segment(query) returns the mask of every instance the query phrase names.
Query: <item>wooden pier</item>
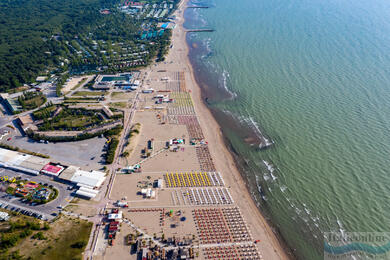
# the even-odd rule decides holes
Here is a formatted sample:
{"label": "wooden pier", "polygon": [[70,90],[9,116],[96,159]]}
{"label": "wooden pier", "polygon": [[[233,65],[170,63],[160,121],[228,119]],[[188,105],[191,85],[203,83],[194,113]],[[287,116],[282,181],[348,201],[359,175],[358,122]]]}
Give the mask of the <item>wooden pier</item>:
{"label": "wooden pier", "polygon": [[201,8],[206,9],[211,7],[208,6],[187,6],[187,8]]}
{"label": "wooden pier", "polygon": [[207,28],[205,29],[187,29],[186,32],[213,32],[216,30],[212,29],[207,29]]}

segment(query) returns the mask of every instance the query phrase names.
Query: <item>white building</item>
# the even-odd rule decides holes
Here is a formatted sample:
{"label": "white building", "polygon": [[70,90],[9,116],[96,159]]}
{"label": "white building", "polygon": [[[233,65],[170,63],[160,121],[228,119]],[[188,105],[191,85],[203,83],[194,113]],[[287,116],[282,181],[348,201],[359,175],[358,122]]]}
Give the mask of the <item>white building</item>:
{"label": "white building", "polygon": [[84,187],[92,189],[100,187],[104,181],[106,177],[104,172],[95,171],[89,172],[81,170],[77,170],[79,171],[76,171],[71,179],[71,182],[75,183],[76,185],[80,187]]}
{"label": "white building", "polygon": [[39,175],[42,168],[50,162],[50,160],[18,152],[0,148],[0,167],[2,167],[17,171],[19,171],[36,175]]}
{"label": "white building", "polygon": [[111,220],[121,220],[122,218],[122,211],[117,212],[119,213],[114,213],[108,214],[108,219]]}
{"label": "white building", "polygon": [[163,186],[163,180],[162,179],[158,179],[157,183],[157,187],[160,188],[164,187]]}
{"label": "white building", "polygon": [[8,213],[4,212],[0,212],[0,221],[8,221],[10,217]]}

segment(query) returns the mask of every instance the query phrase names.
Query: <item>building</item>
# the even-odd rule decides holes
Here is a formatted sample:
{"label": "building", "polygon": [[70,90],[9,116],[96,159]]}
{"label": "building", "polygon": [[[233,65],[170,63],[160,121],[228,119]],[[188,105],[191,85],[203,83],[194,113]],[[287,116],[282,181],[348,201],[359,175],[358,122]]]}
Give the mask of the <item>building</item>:
{"label": "building", "polygon": [[4,103],[7,108],[8,109],[9,109],[12,114],[13,112],[13,114],[18,112],[22,110],[22,107],[16,99],[10,98],[8,98],[4,100]]}
{"label": "building", "polygon": [[107,117],[112,118],[110,117],[114,116],[114,114],[107,106],[103,106],[102,110]]}
{"label": "building", "polygon": [[23,128],[33,123],[34,121],[31,115],[32,114],[28,114],[23,116],[18,117],[18,121],[22,128]]}
{"label": "building", "polygon": [[112,86],[113,85],[112,82],[95,82],[97,83],[93,84],[92,89],[99,90],[109,90]]}
{"label": "building", "polygon": [[46,80],[48,78],[45,76],[38,76],[36,79],[37,82],[42,82]]}
{"label": "building", "polygon": [[9,94],[7,93],[0,93],[0,101],[2,101],[8,98],[9,98]]}
{"label": "building", "polygon": [[8,168],[16,171],[20,171],[31,174],[39,175],[42,168],[46,164],[50,163],[50,160],[43,158],[38,157],[9,150],[0,148],[0,167]]}
{"label": "building", "polygon": [[108,214],[108,219],[112,221],[120,221],[122,218],[122,211],[117,212],[119,213],[112,213]]}
{"label": "building", "polygon": [[134,83],[133,81],[132,86],[137,87],[141,86],[140,85],[140,81],[138,80],[134,80]]}
{"label": "building", "polygon": [[48,163],[42,168],[41,173],[47,174],[53,176],[58,176],[64,169],[64,167],[58,164]]}
{"label": "building", "polygon": [[0,149],[0,167],[35,175],[38,175],[42,173],[52,176],[56,181],[75,184],[79,189],[74,193],[77,195],[88,198],[95,198],[99,192],[97,189],[101,187],[106,178],[104,172],[94,171],[89,172],[81,170],[80,168],[72,165],[68,166],[50,162],[49,159],[42,158],[1,148]]}
{"label": "building", "polygon": [[80,187],[84,187],[92,189],[96,188],[100,188],[106,177],[105,178],[105,173],[97,171],[95,171],[89,172],[81,170],[77,170],[71,179],[71,182],[75,183],[76,185]]}
{"label": "building", "polygon": [[93,198],[97,196],[98,192],[99,191],[88,188],[84,187],[80,187],[76,192],[76,196],[77,195],[81,197],[84,197],[89,199]]}
{"label": "building", "polygon": [[163,186],[163,180],[162,179],[158,179],[157,182],[157,188],[162,188]]}
{"label": "building", "polygon": [[8,221],[10,217],[8,213],[6,212],[0,212],[0,221]]}
{"label": "building", "polygon": [[17,121],[24,132],[26,132],[26,130],[30,128],[30,129],[34,129],[38,128],[33,124],[34,122],[34,121],[31,114],[29,114],[22,116],[18,117]]}
{"label": "building", "polygon": [[2,128],[4,129],[0,129],[0,141],[2,139],[9,134],[10,131],[7,129],[6,129]]}
{"label": "building", "polygon": [[57,180],[63,182],[67,183],[71,183],[71,180],[75,173],[79,170],[80,170],[80,167],[74,166],[69,166],[63,171],[62,171],[60,175],[57,178]]}

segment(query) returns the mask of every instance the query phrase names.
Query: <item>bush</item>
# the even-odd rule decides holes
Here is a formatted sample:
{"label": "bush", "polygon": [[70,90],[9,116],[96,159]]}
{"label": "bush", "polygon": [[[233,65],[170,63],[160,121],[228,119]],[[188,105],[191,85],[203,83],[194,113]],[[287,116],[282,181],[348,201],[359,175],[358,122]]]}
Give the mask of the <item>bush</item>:
{"label": "bush", "polygon": [[50,228],[50,226],[46,223],[44,223],[43,230],[49,230]]}
{"label": "bush", "polygon": [[35,222],[28,222],[27,221],[26,226],[32,229],[33,230],[40,230],[41,228],[40,223],[33,221]]}
{"label": "bush", "polygon": [[25,229],[27,230],[22,231],[19,235],[20,238],[24,238],[30,236],[32,233],[33,232],[29,229]]}
{"label": "bush", "polygon": [[1,235],[0,244],[0,248],[5,249],[15,246],[19,240],[20,239],[19,234],[3,234]]}
{"label": "bush", "polygon": [[49,197],[49,201],[53,200],[57,198],[59,193],[58,189],[54,188],[53,187],[53,192],[51,193]]}
{"label": "bush", "polygon": [[26,131],[27,136],[32,139],[38,141],[42,140],[46,140],[52,142],[68,142],[79,141],[93,138],[97,136],[103,135],[107,137],[113,135],[119,134],[122,129],[122,126],[118,126],[110,130],[104,131],[100,131],[93,134],[87,133],[82,134],[75,136],[54,136],[50,137],[38,134],[33,132],[32,130],[28,129]]}
{"label": "bush", "polygon": [[106,162],[107,164],[111,164],[113,162],[115,155],[116,149],[119,143],[119,140],[115,138],[112,138],[108,148],[107,152],[105,156]]}
{"label": "bush", "polygon": [[85,246],[86,246],[87,243],[84,241],[79,241],[71,245],[72,248],[76,248],[81,249]]}
{"label": "bush", "polygon": [[31,237],[34,239],[42,240],[46,240],[47,239],[44,235],[43,232],[39,232],[35,234]]}
{"label": "bush", "polygon": [[14,189],[15,188],[9,187],[6,189],[6,193],[10,194],[14,194]]}
{"label": "bush", "polygon": [[20,255],[19,250],[17,250],[15,251],[10,253],[6,259],[11,260],[19,260],[24,259],[23,256]]}

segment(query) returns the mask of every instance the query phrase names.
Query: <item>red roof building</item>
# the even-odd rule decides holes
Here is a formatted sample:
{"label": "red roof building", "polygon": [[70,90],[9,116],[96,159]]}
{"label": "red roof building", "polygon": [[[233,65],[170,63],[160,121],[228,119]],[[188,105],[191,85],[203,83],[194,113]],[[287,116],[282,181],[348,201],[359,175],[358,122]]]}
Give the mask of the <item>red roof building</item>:
{"label": "red roof building", "polygon": [[64,167],[60,165],[56,165],[49,163],[42,168],[41,172],[47,174],[57,176],[64,170]]}

